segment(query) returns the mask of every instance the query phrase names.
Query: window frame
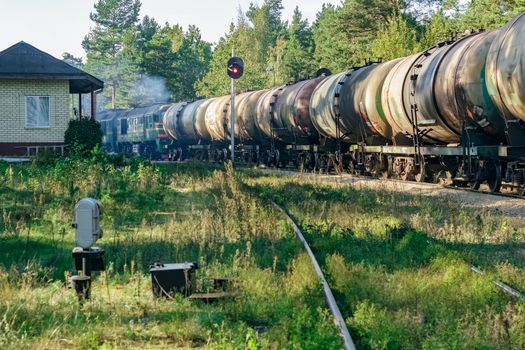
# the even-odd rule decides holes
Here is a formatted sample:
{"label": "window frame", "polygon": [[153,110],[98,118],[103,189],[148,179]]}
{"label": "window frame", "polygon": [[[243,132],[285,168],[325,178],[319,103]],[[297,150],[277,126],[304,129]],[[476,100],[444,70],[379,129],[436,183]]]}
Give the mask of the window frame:
{"label": "window frame", "polygon": [[[25,95],[24,97],[25,127],[27,129],[50,129],[51,127],[51,96],[47,95]],[[28,123],[28,98],[36,98],[47,98],[48,104],[48,125],[44,126],[36,125],[38,126],[30,126]]]}

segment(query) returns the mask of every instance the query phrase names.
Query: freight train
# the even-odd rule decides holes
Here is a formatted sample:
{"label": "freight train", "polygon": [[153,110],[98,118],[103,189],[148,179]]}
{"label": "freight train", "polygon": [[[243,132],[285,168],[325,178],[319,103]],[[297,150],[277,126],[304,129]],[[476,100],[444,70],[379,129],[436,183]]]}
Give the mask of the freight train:
{"label": "freight train", "polygon": [[[503,185],[524,196],[525,189],[525,13],[514,18],[504,27],[496,30],[465,35],[455,40],[446,41],[417,54],[382,63],[371,63],[335,75],[323,70],[314,78],[268,89],[241,93],[235,96],[235,158],[247,163],[281,167],[293,164],[301,170],[348,172],[418,181],[430,181],[442,176],[458,184],[476,189],[484,182],[492,192],[498,192]],[[222,96],[185,103],[161,104],[128,110],[103,111],[99,116],[104,134],[104,147],[111,151],[126,151],[153,157],[176,159],[193,158],[210,161],[223,161],[229,157],[230,123],[230,96]]]}

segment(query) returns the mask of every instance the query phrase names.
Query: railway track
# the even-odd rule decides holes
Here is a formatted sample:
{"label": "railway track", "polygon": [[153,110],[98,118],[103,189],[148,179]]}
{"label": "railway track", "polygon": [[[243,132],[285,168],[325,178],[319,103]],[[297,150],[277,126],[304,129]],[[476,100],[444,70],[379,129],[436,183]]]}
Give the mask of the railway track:
{"label": "railway track", "polygon": [[[335,176],[336,175],[325,175],[300,173],[287,170],[261,169],[262,172],[282,175],[312,178],[325,184],[329,178],[332,183],[343,184],[350,182],[357,184],[364,180],[373,181],[380,183],[388,182],[400,186],[404,186],[412,184],[433,190],[437,188],[443,191],[451,191],[455,193],[496,198],[506,200],[515,200],[522,204],[522,212],[525,207],[525,203],[522,198],[517,199],[511,198],[508,195],[502,194],[495,195],[481,191],[464,190],[453,186],[442,186],[438,184],[422,183],[408,183],[405,181],[389,179],[372,179],[368,177],[353,176],[348,174]],[[271,203],[282,213],[291,224],[295,233],[298,238],[304,245],[309,255],[315,270],[323,286],[327,302],[334,317],[334,322],[338,327],[346,349],[351,349],[353,345],[353,341],[349,334],[345,337],[345,332],[348,332],[344,318],[348,315],[342,315],[337,306],[337,302],[342,300],[334,299],[332,291],[321,270],[315,256],[315,252],[312,251],[300,228],[284,209],[272,201]],[[515,301],[524,300],[525,296],[522,292],[501,281],[496,276],[485,282],[494,285],[502,291],[502,298],[506,296]],[[484,271],[468,262],[465,262],[474,275],[485,275]],[[310,236],[311,243],[315,248],[315,238]],[[321,254],[317,253],[319,258],[322,259]]]}
{"label": "railway track", "polygon": [[[346,324],[344,315],[341,313],[336,300],[313,251],[297,223],[290,216],[285,209],[274,202],[270,201],[273,206],[280,212],[292,226],[297,238],[300,240],[309,256],[313,267],[322,285],[327,304],[333,316],[334,324],[338,327],[340,336],[345,349],[350,350],[355,350],[356,348],[353,340],[349,332]],[[505,294],[516,300],[524,300],[524,295],[519,291],[504,283],[497,279],[492,279],[491,283],[497,287]],[[485,275],[484,271],[469,263],[469,269],[474,273],[480,275]]]}
{"label": "railway track", "polygon": [[315,271],[322,284],[327,303],[334,318],[334,324],[338,327],[344,346],[345,350],[355,350],[356,348],[352,338],[351,337],[343,317],[328,283],[315,256],[303,234],[300,228],[284,209],[279,206],[275,202],[271,201],[272,205],[283,214],[287,220],[292,226],[297,237],[303,244],[310,258]]}
{"label": "railway track", "polygon": [[326,184],[337,186],[351,186],[355,188],[361,189],[384,190],[397,192],[412,193],[418,195],[436,197],[440,197],[456,201],[462,205],[481,208],[496,210],[511,216],[518,217],[525,215],[525,197],[509,193],[492,193],[481,190],[477,190],[449,185],[445,185],[438,183],[433,183],[406,181],[397,179],[376,178],[367,176],[360,176],[349,174],[327,174],[303,173],[289,169],[279,169],[259,168],[257,170],[267,174],[283,176],[281,175],[296,177]]}

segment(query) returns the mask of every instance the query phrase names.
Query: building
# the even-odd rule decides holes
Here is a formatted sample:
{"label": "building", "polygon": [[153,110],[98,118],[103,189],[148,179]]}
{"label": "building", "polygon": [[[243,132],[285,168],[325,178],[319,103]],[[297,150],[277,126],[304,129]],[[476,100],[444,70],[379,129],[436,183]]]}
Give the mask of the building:
{"label": "building", "polygon": [[[0,156],[17,156],[30,155],[45,149],[63,150],[64,142],[64,134],[67,128],[69,120],[74,117],[71,94],[91,94],[91,116],[95,115],[95,95],[103,89],[103,82],[91,75],[60,60],[24,42],[20,42],[0,52]],[[81,104],[77,110],[82,111]]]}

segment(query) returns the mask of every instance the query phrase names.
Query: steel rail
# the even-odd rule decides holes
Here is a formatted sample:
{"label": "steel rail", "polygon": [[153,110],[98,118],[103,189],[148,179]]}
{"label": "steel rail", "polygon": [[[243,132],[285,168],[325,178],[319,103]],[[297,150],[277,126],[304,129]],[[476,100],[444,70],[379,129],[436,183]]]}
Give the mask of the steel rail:
{"label": "steel rail", "polygon": [[355,350],[356,348],[347,328],[346,324],[333,295],[328,283],[325,278],[323,273],[309,245],[297,224],[293,220],[284,209],[279,206],[275,202],[271,201],[272,205],[282,213],[293,227],[295,233],[298,238],[303,244],[310,258],[316,273],[322,284],[325,296],[330,309],[334,317],[334,322],[339,329],[344,345],[345,350]]}
{"label": "steel rail", "polygon": [[[504,283],[498,280],[492,280],[493,283],[505,292],[510,295],[516,298],[520,299],[524,299],[524,297],[522,293],[516,290]],[[482,275],[484,274],[484,271],[471,264],[469,265],[470,269],[474,272],[479,274]]]}

